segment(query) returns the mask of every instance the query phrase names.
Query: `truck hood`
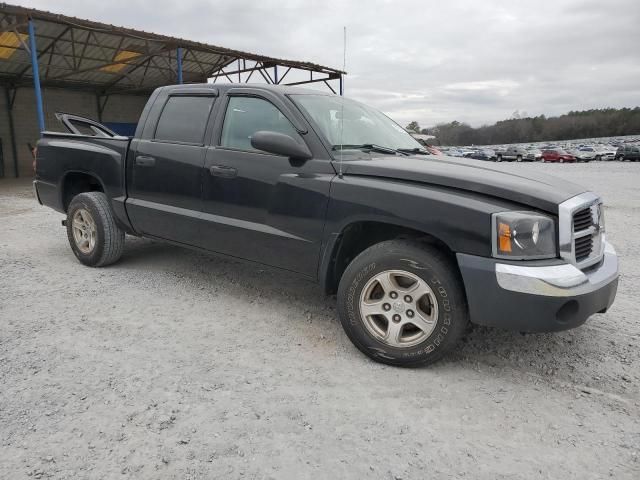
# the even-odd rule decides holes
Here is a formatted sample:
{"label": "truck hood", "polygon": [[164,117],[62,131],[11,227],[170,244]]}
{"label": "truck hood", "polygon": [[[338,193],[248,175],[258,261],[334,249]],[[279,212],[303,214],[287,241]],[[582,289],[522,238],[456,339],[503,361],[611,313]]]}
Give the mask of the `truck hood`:
{"label": "truck hood", "polygon": [[390,156],[372,154],[370,157],[354,159],[348,157],[344,159],[342,167],[344,175],[357,175],[396,179],[454,188],[505,199],[556,214],[560,203],[587,190],[583,187],[554,177],[525,170],[514,172],[508,172],[483,162],[444,156]]}

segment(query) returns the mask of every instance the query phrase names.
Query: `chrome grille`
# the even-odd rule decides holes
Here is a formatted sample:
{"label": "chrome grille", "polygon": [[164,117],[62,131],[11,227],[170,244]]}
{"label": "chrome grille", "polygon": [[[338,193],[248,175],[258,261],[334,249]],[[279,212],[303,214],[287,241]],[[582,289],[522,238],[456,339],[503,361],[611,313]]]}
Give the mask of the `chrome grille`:
{"label": "chrome grille", "polygon": [[603,257],[604,243],[604,226],[602,202],[595,194],[588,192],[572,198],[562,203],[559,209],[560,256],[580,268],[586,268],[600,261]]}
{"label": "chrome grille", "polygon": [[591,255],[593,248],[593,239],[591,235],[587,235],[582,237],[576,238],[574,242],[575,248],[575,254],[576,262],[581,262],[587,258]]}
{"label": "chrome grille", "polygon": [[592,225],[593,215],[592,217],[591,207],[577,211],[573,216],[573,228],[574,232],[578,232],[584,230],[588,228]]}

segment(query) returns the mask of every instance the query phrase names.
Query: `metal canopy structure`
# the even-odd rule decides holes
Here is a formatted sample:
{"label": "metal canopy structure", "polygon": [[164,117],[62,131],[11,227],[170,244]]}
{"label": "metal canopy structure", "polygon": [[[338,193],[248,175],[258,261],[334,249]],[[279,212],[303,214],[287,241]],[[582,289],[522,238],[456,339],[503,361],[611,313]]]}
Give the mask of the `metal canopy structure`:
{"label": "metal canopy structure", "polygon": [[[151,33],[4,3],[0,3],[0,84],[4,89],[15,174],[18,176],[18,159],[13,113],[17,89],[34,85],[39,133],[46,130],[41,86],[94,92],[96,101],[98,117],[100,121],[110,95],[148,95],[158,86],[180,83],[201,83],[223,81],[238,83],[260,82],[274,84],[294,85],[321,83],[335,93],[343,94],[343,71],[311,63],[274,58],[163,35]],[[3,174],[4,166],[0,155],[0,178]]]}
{"label": "metal canopy structure", "polygon": [[[343,71],[307,62],[292,61],[259,55],[191,41],[52,13],[44,11],[0,3],[0,83],[14,87],[24,86],[33,82],[34,72],[30,45],[34,40],[41,85],[94,90],[101,95],[139,93],[148,94],[158,86],[177,83],[200,83],[223,78],[236,82],[256,81],[257,76],[267,83],[280,84],[297,84],[323,82],[332,90],[336,91],[330,82],[336,80],[340,85]],[[305,79],[291,82],[292,71],[304,71]]]}

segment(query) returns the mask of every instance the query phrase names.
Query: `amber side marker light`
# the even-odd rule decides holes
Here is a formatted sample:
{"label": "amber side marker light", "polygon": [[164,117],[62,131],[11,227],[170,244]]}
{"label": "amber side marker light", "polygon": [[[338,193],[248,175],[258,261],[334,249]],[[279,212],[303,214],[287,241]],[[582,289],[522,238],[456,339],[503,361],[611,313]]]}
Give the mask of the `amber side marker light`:
{"label": "amber side marker light", "polygon": [[499,242],[498,247],[499,245],[499,251],[505,253],[512,253],[511,238],[511,231],[509,225],[503,223],[499,223],[498,230]]}

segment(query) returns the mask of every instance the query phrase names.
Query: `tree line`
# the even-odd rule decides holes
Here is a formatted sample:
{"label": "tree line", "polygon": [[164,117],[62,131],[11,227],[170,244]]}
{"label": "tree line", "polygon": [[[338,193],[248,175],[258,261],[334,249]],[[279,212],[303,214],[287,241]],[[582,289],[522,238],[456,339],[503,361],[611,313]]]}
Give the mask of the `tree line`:
{"label": "tree line", "polygon": [[547,117],[543,115],[532,117],[515,112],[511,119],[499,121],[492,125],[486,125],[475,128],[465,123],[456,121],[439,124],[433,127],[421,129],[418,122],[414,121],[407,125],[406,130],[436,136],[434,144],[445,145],[485,145],[547,141],[552,141],[640,134],[640,107],[615,109],[611,108],[575,111],[556,117]]}

